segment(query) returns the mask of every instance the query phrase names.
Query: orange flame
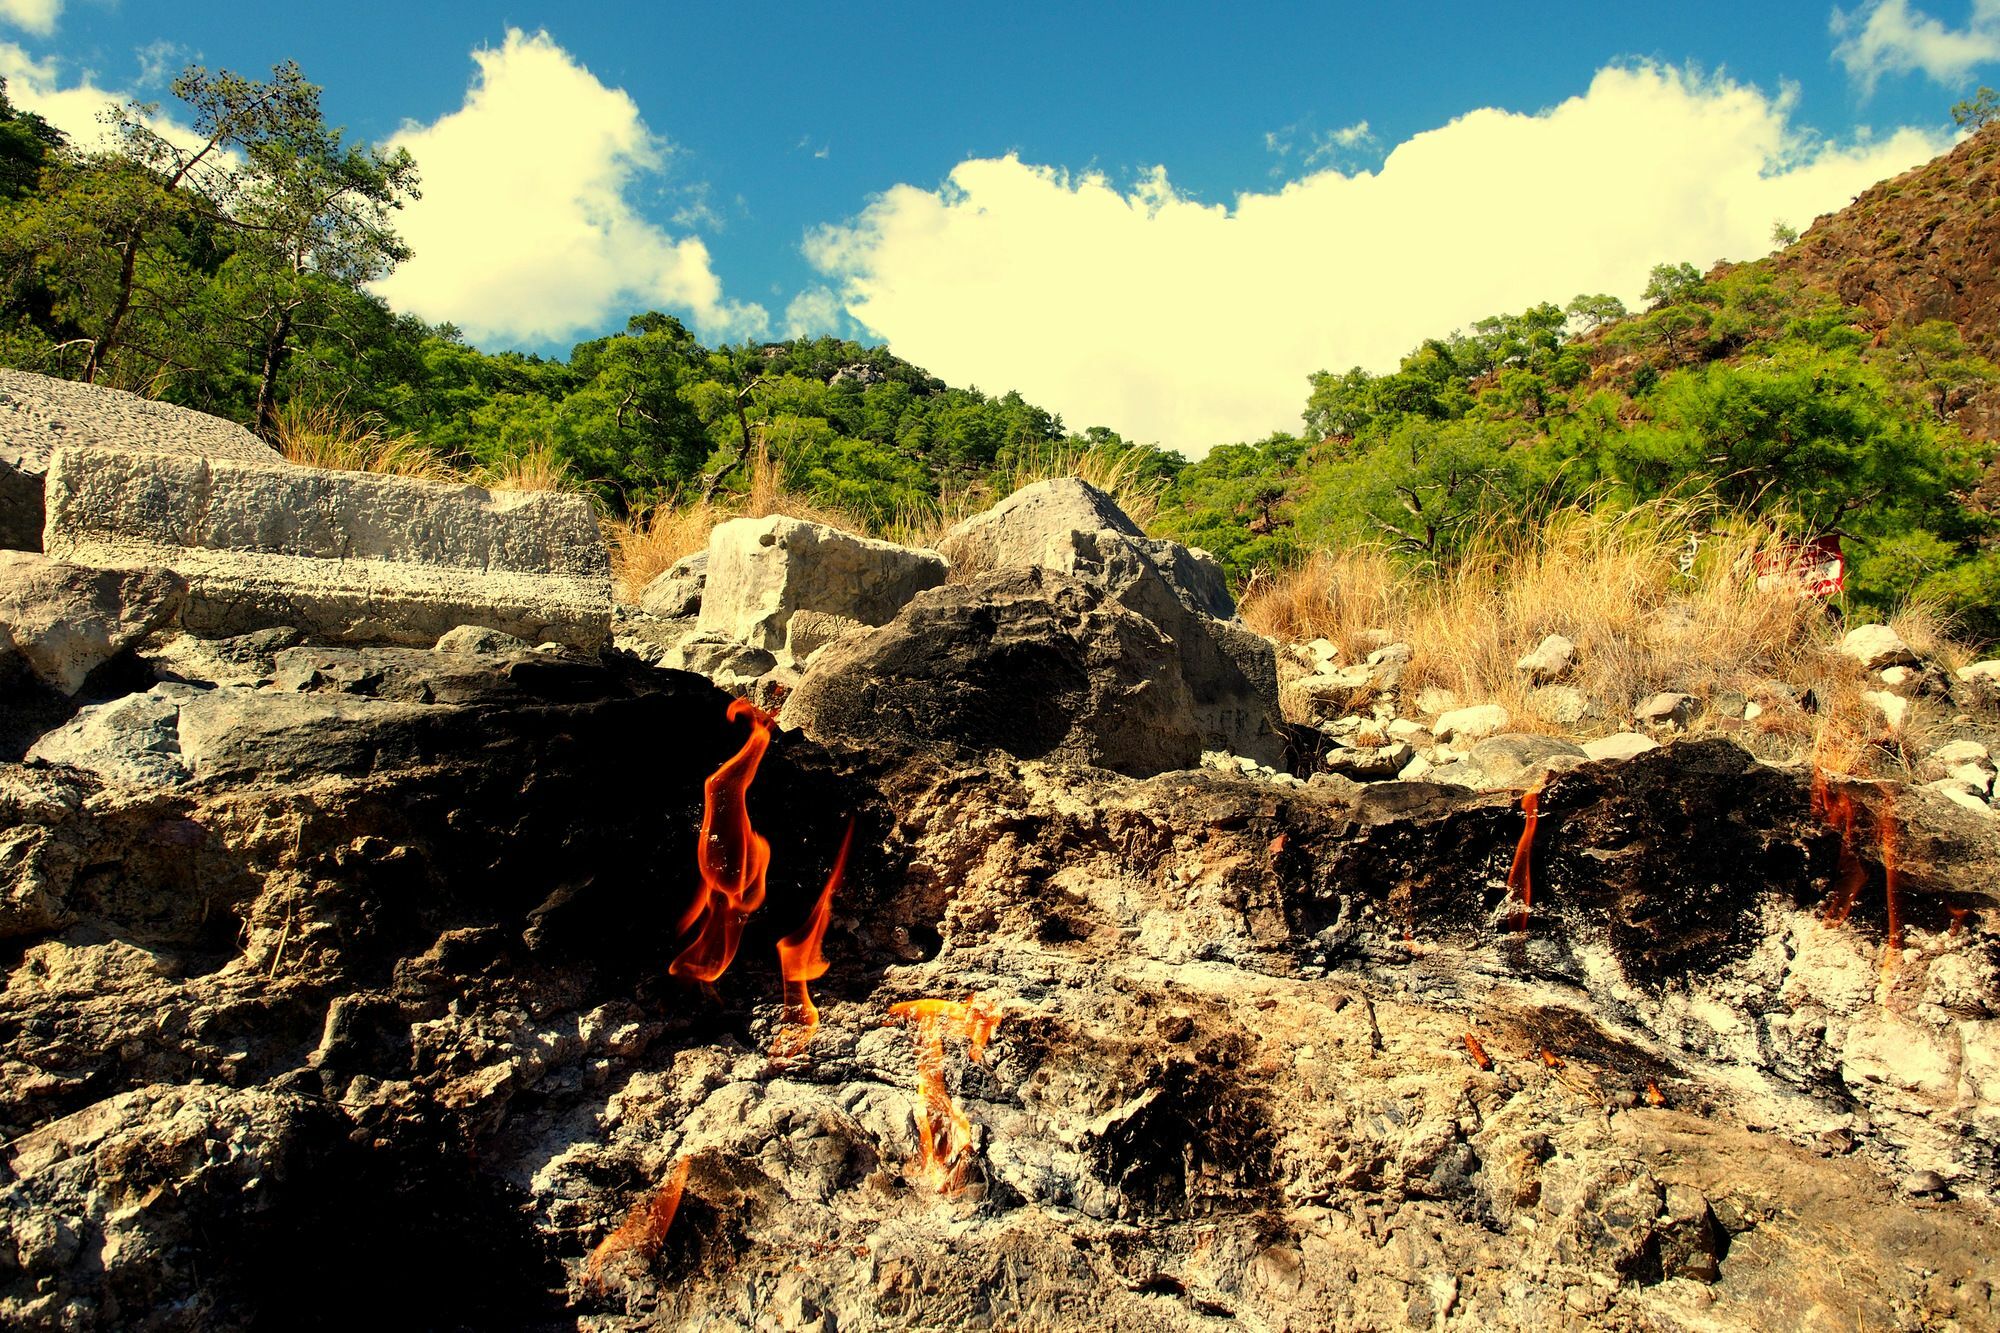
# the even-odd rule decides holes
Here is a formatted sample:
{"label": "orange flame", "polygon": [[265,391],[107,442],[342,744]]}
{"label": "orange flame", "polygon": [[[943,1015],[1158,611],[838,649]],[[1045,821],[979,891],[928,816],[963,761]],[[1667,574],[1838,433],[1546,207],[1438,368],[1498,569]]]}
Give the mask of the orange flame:
{"label": "orange flame", "polygon": [[1948,933],[1950,937],[1956,937],[1960,935],[1969,910],[1964,907],[1949,907],[1948,911],[1950,916],[1950,925]]}
{"label": "orange flame", "polygon": [[1539,1056],[1546,1067],[1552,1070],[1559,1070],[1566,1067],[1566,1062],[1545,1045],[1539,1048]]}
{"label": "orange flame", "polygon": [[1524,816],[1524,826],[1516,847],[1507,882],[1509,894],[1517,904],[1513,919],[1514,930],[1523,932],[1527,931],[1532,895],[1531,868],[1532,850],[1538,822],[1540,787],[1522,793],[1520,805]]}
{"label": "orange flame", "polygon": [[1899,851],[1899,831],[1893,811],[1886,796],[1877,812],[1878,835],[1884,875],[1886,903],[1886,936],[1881,969],[1885,979],[1899,964],[1902,944],[1899,909],[1900,870],[1898,861]]}
{"label": "orange flame", "polygon": [[969,1060],[979,1062],[1002,1016],[998,1010],[971,999],[963,1003],[932,998],[898,1003],[890,1008],[890,1017],[908,1019],[913,1026],[917,1050],[919,1101],[917,1120],[923,1170],[939,1193],[953,1193],[963,1186],[969,1163],[966,1154],[971,1142],[971,1124],[952,1098],[945,1083],[943,1042],[947,1023],[967,1039]]}
{"label": "orange flame", "polygon": [[830,921],[831,901],[842,880],[854,832],[854,821],[850,819],[829,877],[811,912],[797,931],[776,941],[784,984],[786,1033],[781,1035],[773,1050],[773,1056],[795,1055],[803,1051],[819,1021],[818,1010],[811,997],[807,983],[822,976],[830,967],[820,948]]}
{"label": "orange flame", "polygon": [[689,1159],[683,1158],[677,1164],[667,1180],[646,1199],[636,1203],[620,1226],[606,1236],[591,1254],[586,1269],[585,1286],[602,1290],[605,1267],[614,1259],[627,1252],[637,1254],[643,1262],[649,1262],[656,1256],[677,1211],[688,1176]]}
{"label": "orange flame", "polygon": [[707,982],[718,980],[734,959],[746,917],[763,903],[770,855],[770,843],[752,829],[747,808],[747,793],[770,742],[774,719],[740,697],[730,703],[726,716],[732,722],[747,716],[752,730],[740,751],[722,764],[705,782],[704,809],[697,852],[700,884],[677,926],[681,934],[698,925],[698,934],[669,965],[671,975]]}
{"label": "orange flame", "polygon": [[1866,881],[1866,871],[1855,849],[1856,810],[1851,794],[1845,789],[1832,789],[1824,771],[1815,768],[1811,803],[1813,814],[1842,835],[1834,878],[1823,913],[1825,924],[1836,926],[1845,923]]}
{"label": "orange flame", "polygon": [[1654,1079],[1648,1078],[1644,1095],[1644,1099],[1648,1105],[1656,1107],[1666,1106],[1667,1098]]}
{"label": "orange flame", "polygon": [[1468,1053],[1477,1067],[1483,1072],[1490,1071],[1493,1067],[1493,1061],[1476,1036],[1470,1030],[1462,1035],[1462,1041]]}

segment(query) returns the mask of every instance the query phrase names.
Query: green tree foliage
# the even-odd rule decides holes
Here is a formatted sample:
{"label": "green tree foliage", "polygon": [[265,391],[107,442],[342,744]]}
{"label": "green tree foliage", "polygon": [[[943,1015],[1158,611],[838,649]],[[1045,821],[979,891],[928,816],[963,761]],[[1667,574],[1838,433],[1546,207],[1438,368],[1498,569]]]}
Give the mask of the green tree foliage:
{"label": "green tree foliage", "polygon": [[1974,131],[1981,129],[2000,118],[2000,94],[1990,87],[1981,85],[1974,95],[1953,105],[1951,109],[1952,118],[1957,126]]}
{"label": "green tree foliage", "polygon": [[[1654,269],[1644,311],[1621,319],[1611,298],[1593,296],[1480,321],[1467,332],[1424,342],[1391,373],[1314,374],[1305,411],[1308,438],[1223,447],[1185,470],[1168,494],[1163,525],[1215,552],[1237,577],[1323,544],[1379,542],[1421,563],[1448,563],[1480,524],[1527,520],[1545,506],[1577,502],[1635,504],[1670,494],[1711,496],[1735,510],[1775,517],[1805,535],[1837,531],[1849,540],[1851,600],[1877,611],[1908,595],[1936,600],[1978,633],[2000,635],[2000,528],[1970,497],[1993,446],[1972,443],[1948,421],[1951,412],[1997,373],[1942,321],[1871,335],[1836,297],[1777,278],[1762,263],[1722,269],[1705,277],[1689,264]],[[1273,534],[1265,515],[1284,515],[1287,525]]]}

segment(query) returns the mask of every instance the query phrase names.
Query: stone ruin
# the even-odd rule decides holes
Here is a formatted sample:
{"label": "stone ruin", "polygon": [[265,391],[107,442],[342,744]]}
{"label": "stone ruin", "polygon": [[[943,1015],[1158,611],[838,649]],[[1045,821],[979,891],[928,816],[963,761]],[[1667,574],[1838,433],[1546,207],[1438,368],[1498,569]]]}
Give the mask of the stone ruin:
{"label": "stone ruin", "polygon": [[[0,1320],[20,1329],[481,1328],[1994,1328],[1992,1238],[2000,1174],[2000,835],[1987,815],[1920,785],[1854,783],[1759,761],[1730,739],[1673,739],[1621,758],[1481,759],[1477,784],[1329,774],[1325,733],[1281,721],[1271,646],[1241,629],[1201,554],[1146,539],[1085,487],[1045,485],[914,554],[769,519],[733,526],[632,608],[605,609],[609,646],[519,635],[522,575],[573,580],[535,625],[565,623],[599,577],[582,553],[453,585],[468,618],[425,647],[440,601],[387,596],[365,617],[345,583],[310,624],[268,623],[283,579],[329,561],[323,531],[367,532],[371,562],[533,548],[494,506],[457,488],[365,485],[302,470],[287,483],[239,474],[241,485],[306,505],[212,529],[102,510],[77,562],[13,552],[0,567],[9,678],[0,780],[0,1198]],[[252,624],[190,627],[205,577],[273,556]],[[175,549],[170,529],[240,544]]]}

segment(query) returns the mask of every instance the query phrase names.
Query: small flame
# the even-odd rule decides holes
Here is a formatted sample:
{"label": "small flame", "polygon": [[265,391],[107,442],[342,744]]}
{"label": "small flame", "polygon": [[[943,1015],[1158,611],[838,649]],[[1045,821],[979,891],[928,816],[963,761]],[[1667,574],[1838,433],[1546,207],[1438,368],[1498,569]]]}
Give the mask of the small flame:
{"label": "small flame", "polygon": [[636,1203],[620,1226],[606,1236],[591,1254],[586,1269],[585,1286],[602,1291],[605,1269],[611,1261],[628,1252],[638,1255],[642,1262],[650,1262],[657,1254],[678,1209],[689,1171],[690,1159],[683,1158],[677,1164],[667,1180],[646,1199]]}
{"label": "small flame", "polygon": [[1493,1067],[1492,1059],[1474,1033],[1467,1031],[1462,1035],[1462,1041],[1470,1057],[1482,1072],[1491,1071]]}
{"label": "small flame", "polygon": [[1815,768],[1811,804],[1813,814],[1840,834],[1841,840],[1833,883],[1828,895],[1823,913],[1824,923],[1834,926],[1842,925],[1851,913],[1866,880],[1866,871],[1855,849],[1856,810],[1850,791],[1832,788],[1824,770]]}
{"label": "small flame", "polygon": [[1538,823],[1540,786],[1522,793],[1520,803],[1524,818],[1523,829],[1516,847],[1507,882],[1509,894],[1516,904],[1513,920],[1514,929],[1519,932],[1527,931],[1532,897],[1531,867],[1532,851]]}
{"label": "small flame", "polygon": [[1954,938],[1960,935],[1969,910],[1964,907],[1949,907],[1948,911],[1950,916],[1950,924],[1948,935]]}
{"label": "small flame", "polygon": [[797,931],[776,941],[785,993],[784,1021],[788,1029],[781,1034],[773,1050],[774,1057],[794,1056],[803,1051],[820,1020],[807,983],[822,976],[830,967],[820,948],[830,920],[831,901],[841,882],[854,833],[854,821],[850,818],[831,872],[811,912]]}
{"label": "small flame", "polygon": [[1664,1107],[1667,1102],[1667,1098],[1654,1079],[1648,1078],[1644,1095],[1644,1099],[1648,1105],[1655,1107]]}
{"label": "small flame", "polygon": [[1566,1067],[1566,1062],[1545,1045],[1539,1048],[1539,1056],[1546,1067],[1552,1070],[1560,1070]]}
{"label": "small flame", "polygon": [[679,934],[699,926],[697,935],[671,963],[670,974],[705,982],[717,981],[734,959],[746,917],[762,904],[771,849],[768,841],[752,829],[747,807],[747,793],[770,742],[774,719],[743,699],[732,700],[727,712],[728,721],[748,717],[752,729],[742,748],[705,781],[704,808],[697,853],[700,884],[677,926]]}
{"label": "small flame", "polygon": [[970,1162],[966,1155],[971,1143],[971,1124],[949,1094],[944,1077],[944,1035],[948,1024],[967,1040],[967,1058],[978,1063],[1002,1017],[1000,1011],[970,998],[965,1003],[927,998],[892,1005],[890,1017],[907,1019],[913,1028],[917,1051],[919,1102],[917,1117],[923,1171],[939,1193],[951,1194],[962,1188]]}
{"label": "small flame", "polygon": [[1899,862],[1899,829],[1891,806],[1885,796],[1877,812],[1878,837],[1884,876],[1886,903],[1886,936],[1882,962],[1882,972],[1885,979],[1893,972],[1900,961],[1902,942],[1899,908],[1900,871]]}

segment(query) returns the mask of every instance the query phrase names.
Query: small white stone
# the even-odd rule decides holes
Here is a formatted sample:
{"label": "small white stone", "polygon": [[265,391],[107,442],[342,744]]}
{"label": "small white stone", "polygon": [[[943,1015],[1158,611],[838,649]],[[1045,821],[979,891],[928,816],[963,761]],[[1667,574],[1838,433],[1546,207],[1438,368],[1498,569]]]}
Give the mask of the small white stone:
{"label": "small white stone", "polygon": [[1762,716],[1766,710],[1763,705],[1753,700],[1746,704],[1743,715],[1745,721],[1753,721]]}
{"label": "small white stone", "polygon": [[1885,691],[1864,691],[1860,697],[1873,707],[1883,718],[1890,734],[1900,734],[1908,719],[1909,701],[1898,695]]}
{"label": "small white stone", "polygon": [[1624,760],[1649,750],[1659,748],[1658,743],[1650,737],[1637,733],[1625,732],[1588,741],[1583,744],[1584,753],[1592,760]]}
{"label": "small white stone", "polygon": [[1915,664],[1919,659],[1894,630],[1884,624],[1869,624],[1854,628],[1843,639],[1838,650],[1844,655],[1858,662],[1866,669],[1875,670],[1898,664]]}
{"label": "small white stone", "polygon": [[1496,704],[1484,704],[1453,710],[1440,716],[1432,727],[1432,734],[1441,739],[1477,740],[1505,729],[1511,720],[1505,708]]}

